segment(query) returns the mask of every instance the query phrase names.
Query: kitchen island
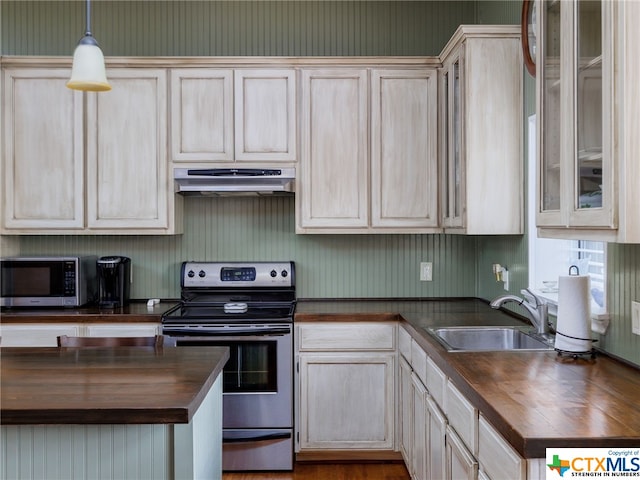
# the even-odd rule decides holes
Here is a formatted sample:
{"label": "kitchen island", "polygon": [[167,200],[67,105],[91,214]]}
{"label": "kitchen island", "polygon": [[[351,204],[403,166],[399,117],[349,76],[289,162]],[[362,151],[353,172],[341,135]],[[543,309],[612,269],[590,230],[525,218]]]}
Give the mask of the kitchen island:
{"label": "kitchen island", "polygon": [[119,347],[115,348],[1,348],[1,418],[0,479],[36,478],[83,478],[158,479],[221,478],[222,382],[220,374],[230,354],[227,347],[168,347],[156,349],[149,347]]}

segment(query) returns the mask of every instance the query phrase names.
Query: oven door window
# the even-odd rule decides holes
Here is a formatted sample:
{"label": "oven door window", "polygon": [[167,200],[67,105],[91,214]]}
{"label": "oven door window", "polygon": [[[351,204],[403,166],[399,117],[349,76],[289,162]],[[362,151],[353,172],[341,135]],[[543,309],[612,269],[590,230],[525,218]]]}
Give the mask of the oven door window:
{"label": "oven door window", "polygon": [[226,344],[230,349],[230,357],[223,371],[223,392],[228,393],[277,392],[277,342],[273,340],[263,341],[236,341]]}
{"label": "oven door window", "polygon": [[197,341],[199,340],[178,341],[176,345],[205,346],[224,346],[230,348],[230,357],[223,370],[223,393],[250,393],[277,392],[277,340],[252,340],[248,341],[238,340],[226,340],[222,341],[212,340]]}

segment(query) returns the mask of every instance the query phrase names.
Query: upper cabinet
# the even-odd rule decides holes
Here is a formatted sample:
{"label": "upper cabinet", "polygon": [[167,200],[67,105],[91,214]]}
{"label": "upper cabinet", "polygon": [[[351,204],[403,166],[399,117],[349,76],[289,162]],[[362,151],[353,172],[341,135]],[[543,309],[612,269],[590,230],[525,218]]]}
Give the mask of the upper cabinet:
{"label": "upper cabinet", "polygon": [[283,162],[294,163],[296,159],[296,106],[295,69],[280,69],[262,68],[258,69],[184,68],[171,70],[171,153],[174,162],[205,163],[224,163],[243,162],[264,163]]}
{"label": "upper cabinet", "polygon": [[296,232],[301,233],[401,233],[438,231],[437,170],[437,72],[435,67],[417,66],[413,68],[363,68],[301,69],[301,158],[298,171],[296,207],[297,213]]}
{"label": "upper cabinet", "polygon": [[537,5],[538,17],[537,105],[538,159],[538,206],[536,220],[540,235],[547,237],[587,239],[624,242],[640,242],[640,195],[638,187],[640,172],[637,112],[640,96],[637,79],[640,71],[638,44],[640,37],[635,26],[640,18],[640,6],[633,2],[587,1],[539,1]]}
{"label": "upper cabinet", "polygon": [[3,152],[3,212],[2,232],[6,233],[47,229],[82,229],[84,225],[84,164],[83,94],[69,89],[65,85],[69,77],[70,69],[18,68],[4,70],[3,87],[4,145]]}
{"label": "upper cabinet", "polygon": [[522,148],[523,124],[523,71],[519,28],[508,26],[478,26],[462,25],[442,51],[442,67],[440,71],[440,153],[442,224],[446,233],[487,234],[523,234],[523,152]]}
{"label": "upper cabinet", "polygon": [[31,68],[8,68],[4,70],[5,139],[4,152],[4,187],[2,234],[163,234],[180,232],[179,199],[175,198],[169,173],[166,149],[166,98],[167,90],[166,71],[161,69],[108,69],[107,73],[113,89],[106,93],[82,93],[70,90],[65,86],[70,70],[66,68],[35,69]]}

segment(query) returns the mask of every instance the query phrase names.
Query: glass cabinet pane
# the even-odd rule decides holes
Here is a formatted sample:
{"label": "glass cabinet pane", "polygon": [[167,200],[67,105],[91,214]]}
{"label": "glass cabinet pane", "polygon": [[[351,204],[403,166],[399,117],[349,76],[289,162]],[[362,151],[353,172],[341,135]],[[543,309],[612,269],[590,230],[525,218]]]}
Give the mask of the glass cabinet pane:
{"label": "glass cabinet pane", "polygon": [[577,51],[576,64],[577,148],[576,205],[578,209],[602,207],[602,106],[603,102],[602,89],[602,17],[600,1],[579,1],[577,5]]}
{"label": "glass cabinet pane", "polygon": [[541,205],[542,211],[560,210],[560,174],[561,140],[560,133],[561,121],[561,97],[560,93],[561,73],[561,48],[560,7],[563,2],[553,1],[546,1],[542,10],[544,31],[543,32],[544,47],[543,64],[543,89],[542,94],[543,122],[542,167],[542,200]]}
{"label": "glass cabinet pane", "polygon": [[456,61],[453,66],[453,166],[452,181],[454,182],[453,215],[456,219],[461,216],[461,124],[462,120],[461,101],[460,62]]}
{"label": "glass cabinet pane", "polygon": [[444,162],[443,170],[444,176],[444,185],[443,206],[444,218],[447,219],[451,217],[451,197],[450,193],[451,183],[450,177],[451,173],[451,157],[448,143],[449,135],[449,83],[449,74],[446,70],[443,76],[443,97],[445,100],[445,108],[442,109],[442,125],[444,130],[443,137],[445,145],[443,158]]}

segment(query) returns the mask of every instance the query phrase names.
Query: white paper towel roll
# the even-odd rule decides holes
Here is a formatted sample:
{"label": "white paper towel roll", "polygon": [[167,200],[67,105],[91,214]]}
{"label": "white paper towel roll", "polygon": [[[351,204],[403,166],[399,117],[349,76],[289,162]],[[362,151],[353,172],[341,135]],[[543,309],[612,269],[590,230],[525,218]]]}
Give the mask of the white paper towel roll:
{"label": "white paper towel roll", "polygon": [[555,348],[559,350],[571,352],[590,352],[592,348],[590,329],[590,277],[586,275],[569,275],[559,277],[558,303]]}

